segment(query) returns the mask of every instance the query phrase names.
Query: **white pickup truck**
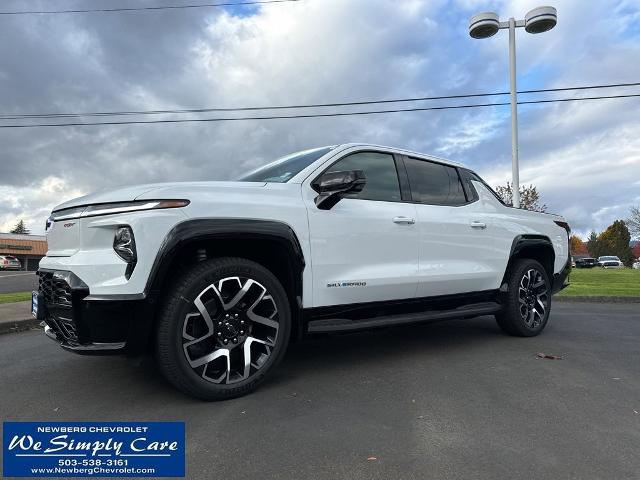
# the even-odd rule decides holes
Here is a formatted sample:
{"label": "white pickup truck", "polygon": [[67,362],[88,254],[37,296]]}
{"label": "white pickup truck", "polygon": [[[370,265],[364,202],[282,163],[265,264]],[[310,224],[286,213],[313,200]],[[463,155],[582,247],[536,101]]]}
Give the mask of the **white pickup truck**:
{"label": "white pickup truck", "polygon": [[39,265],[40,286],[33,299],[33,314],[46,322],[45,333],[67,350],[87,354],[154,352],[165,378],[188,395],[210,400],[244,395],[262,382],[282,358],[289,342],[308,334],[344,331],[494,314],[500,327],[510,335],[531,336],[539,334],[548,322],[552,295],[565,286],[570,267],[569,226],[562,217],[506,207],[481,178],[462,165],[419,153],[367,144],[345,144],[300,152],[281,158],[232,182],[198,182],[140,185],[88,195],[57,206],[47,222],[49,251]]}

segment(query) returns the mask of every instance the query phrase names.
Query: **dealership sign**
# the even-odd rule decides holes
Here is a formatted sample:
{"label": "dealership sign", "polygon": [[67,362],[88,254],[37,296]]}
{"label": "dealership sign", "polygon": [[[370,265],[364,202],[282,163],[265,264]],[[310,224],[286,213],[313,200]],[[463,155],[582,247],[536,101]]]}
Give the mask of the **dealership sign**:
{"label": "dealership sign", "polygon": [[4,422],[3,435],[3,476],[8,477],[183,477],[185,473],[185,422]]}
{"label": "dealership sign", "polygon": [[4,244],[0,244],[0,249],[24,250],[32,250],[33,248],[32,246],[28,245],[20,245]]}

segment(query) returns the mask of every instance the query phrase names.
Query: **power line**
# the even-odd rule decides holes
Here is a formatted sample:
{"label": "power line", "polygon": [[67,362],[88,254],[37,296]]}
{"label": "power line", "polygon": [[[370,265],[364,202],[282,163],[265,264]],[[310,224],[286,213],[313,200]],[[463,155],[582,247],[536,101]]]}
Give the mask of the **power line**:
{"label": "power line", "polygon": [[[10,120],[44,118],[94,117],[111,116],[150,115],[196,113],[231,112],[267,110],[299,109],[333,107],[357,106],[382,104],[440,100],[484,97],[508,95],[510,92],[495,92],[493,93],[481,93],[440,96],[406,98],[394,99],[357,101],[337,103],[324,103],[291,105],[218,108],[177,109],[157,110],[127,111],[98,112],[66,113],[22,114],[0,114],[0,120]],[[546,89],[524,90],[517,92],[521,94],[547,93],[585,90],[640,86],[640,82],[632,83],[606,84],[571,87],[566,87]]]}
{"label": "power line", "polygon": [[[49,124],[51,123],[29,124],[0,125],[0,129],[9,128],[63,127],[82,126],[105,126],[151,124],[170,124],[202,122],[217,122],[259,120],[298,119],[328,117],[338,117],[395,113],[473,108],[503,106],[510,105],[509,101],[497,103],[473,104],[452,106],[420,107],[405,109],[381,110],[373,111],[343,112],[291,115],[265,116],[241,117],[193,118],[185,119],[149,120],[94,122],[85,123],[75,122]],[[523,101],[517,104],[539,104],[596,100],[640,97],[640,94],[629,94],[627,95],[619,95],[575,98]]]}
{"label": "power line", "polygon": [[219,3],[191,4],[183,5],[168,5],[158,6],[136,7],[93,8],[89,9],[50,10],[11,11],[0,11],[0,15],[17,15],[62,14],[85,13],[104,13],[123,12],[146,11],[171,10],[204,8],[257,5],[296,2],[301,0],[255,0],[235,3],[231,2]]}

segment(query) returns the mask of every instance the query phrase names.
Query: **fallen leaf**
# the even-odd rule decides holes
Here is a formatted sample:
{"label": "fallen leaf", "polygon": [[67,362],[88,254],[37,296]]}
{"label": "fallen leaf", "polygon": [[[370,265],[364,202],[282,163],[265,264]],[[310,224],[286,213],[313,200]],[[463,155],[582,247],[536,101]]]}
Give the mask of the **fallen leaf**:
{"label": "fallen leaf", "polygon": [[542,353],[538,353],[537,356],[537,358],[544,359],[557,360],[561,360],[564,358],[563,357],[555,355],[548,354]]}

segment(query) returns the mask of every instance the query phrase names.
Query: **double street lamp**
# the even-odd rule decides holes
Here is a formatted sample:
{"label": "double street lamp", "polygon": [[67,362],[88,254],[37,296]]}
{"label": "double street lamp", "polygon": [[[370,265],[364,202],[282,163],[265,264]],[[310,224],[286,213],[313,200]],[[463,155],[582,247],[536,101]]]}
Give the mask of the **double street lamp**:
{"label": "double street lamp", "polygon": [[533,9],[527,13],[524,20],[516,20],[512,17],[507,21],[500,21],[497,13],[489,12],[481,13],[471,17],[469,24],[469,33],[472,38],[480,39],[492,37],[501,29],[509,29],[510,82],[512,135],[512,184],[513,206],[519,209],[520,205],[519,178],[518,142],[517,107],[516,64],[515,29],[524,27],[528,33],[536,34],[545,32],[554,28],[557,23],[557,12],[554,7],[544,6]]}

